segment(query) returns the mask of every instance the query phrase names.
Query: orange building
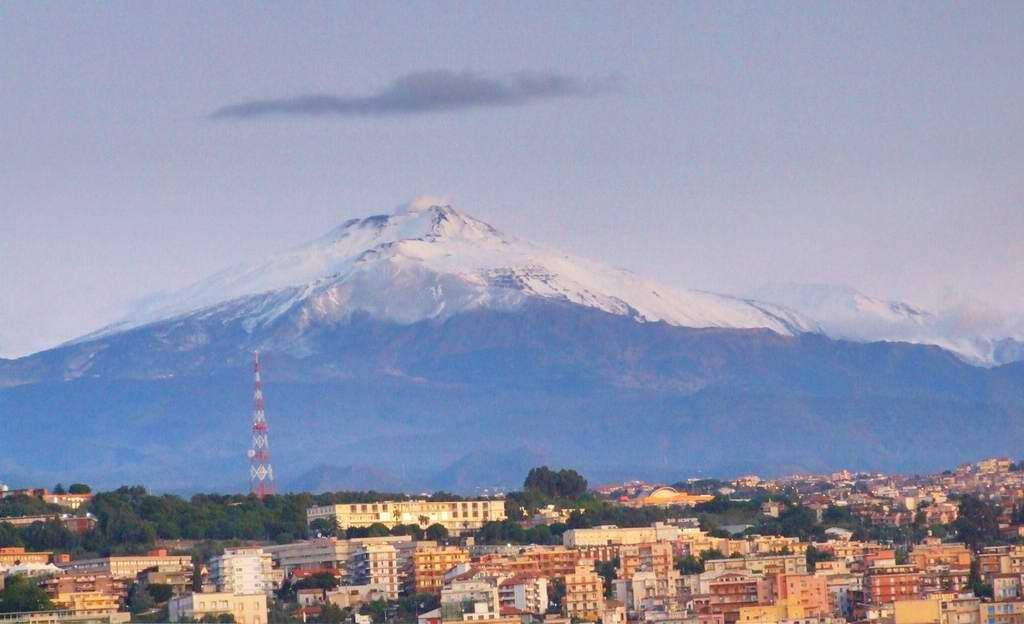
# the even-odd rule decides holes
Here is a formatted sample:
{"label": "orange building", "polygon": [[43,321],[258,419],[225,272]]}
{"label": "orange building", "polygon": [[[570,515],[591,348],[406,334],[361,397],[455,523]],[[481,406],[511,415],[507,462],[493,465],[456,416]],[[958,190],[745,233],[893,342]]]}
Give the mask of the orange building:
{"label": "orange building", "polygon": [[430,593],[439,595],[443,586],[444,574],[458,564],[469,560],[469,554],[467,549],[455,546],[438,546],[413,552],[412,556],[413,586],[415,593]]}
{"label": "orange building", "polygon": [[872,567],[867,570],[864,581],[864,602],[869,605],[876,606],[893,603],[898,600],[919,599],[922,595],[922,584],[920,571],[914,565],[894,565],[882,567]]}
{"label": "orange building", "polygon": [[806,617],[830,615],[830,595],[825,577],[806,574],[782,574],[776,576],[774,584],[777,602],[785,601],[790,605],[800,608]]}

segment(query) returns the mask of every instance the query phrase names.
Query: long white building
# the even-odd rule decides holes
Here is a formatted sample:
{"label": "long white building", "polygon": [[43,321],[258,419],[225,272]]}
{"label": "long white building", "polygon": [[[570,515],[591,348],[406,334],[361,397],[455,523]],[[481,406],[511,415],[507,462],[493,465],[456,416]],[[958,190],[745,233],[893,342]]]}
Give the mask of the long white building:
{"label": "long white building", "polygon": [[374,524],[381,524],[389,528],[399,525],[418,525],[425,528],[433,524],[440,524],[454,534],[477,530],[487,522],[506,520],[504,499],[483,499],[468,501],[439,501],[421,500],[342,504],[311,507],[307,509],[307,520],[310,524],[319,519],[333,521],[341,531],[353,527],[368,527]]}

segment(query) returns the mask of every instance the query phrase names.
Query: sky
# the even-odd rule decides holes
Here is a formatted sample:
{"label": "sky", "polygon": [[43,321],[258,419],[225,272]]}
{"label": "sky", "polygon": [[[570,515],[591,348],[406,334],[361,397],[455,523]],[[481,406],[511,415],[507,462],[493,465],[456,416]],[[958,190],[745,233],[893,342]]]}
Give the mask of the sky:
{"label": "sky", "polygon": [[130,303],[153,292],[178,289],[222,268],[315,238],[348,218],[385,212],[419,194],[433,194],[509,233],[648,275],[670,285],[733,293],[750,292],[766,282],[836,283],[930,307],[970,304],[1005,313],[1024,311],[1024,9],[1024,2],[797,3],[793,2],[233,3],[60,3],[0,2],[0,358],[27,355],[119,319]]}

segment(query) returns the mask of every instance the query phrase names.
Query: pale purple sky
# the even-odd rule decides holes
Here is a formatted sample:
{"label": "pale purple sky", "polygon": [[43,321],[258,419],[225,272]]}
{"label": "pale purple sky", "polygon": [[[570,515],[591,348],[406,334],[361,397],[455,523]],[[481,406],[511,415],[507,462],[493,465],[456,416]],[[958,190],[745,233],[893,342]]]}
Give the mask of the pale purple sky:
{"label": "pale purple sky", "polygon": [[1024,2],[673,3],[54,3],[0,2],[0,356],[18,356],[74,337],[118,318],[127,303],[156,290],[178,288],[223,267],[318,236],[347,218],[381,212],[422,193],[445,195],[457,206],[511,233],[625,267],[677,286],[741,293],[767,281],[834,282],[928,306],[967,299],[1015,312],[1024,305]]}

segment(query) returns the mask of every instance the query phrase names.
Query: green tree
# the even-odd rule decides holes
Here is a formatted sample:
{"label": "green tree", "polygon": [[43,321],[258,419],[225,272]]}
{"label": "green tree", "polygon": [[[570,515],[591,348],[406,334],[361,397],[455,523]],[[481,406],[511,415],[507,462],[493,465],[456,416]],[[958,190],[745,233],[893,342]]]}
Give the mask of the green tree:
{"label": "green tree", "polygon": [[807,571],[813,573],[816,568],[816,564],[820,561],[831,561],[835,559],[834,555],[830,552],[818,550],[813,544],[807,546],[806,557],[806,561]]}
{"label": "green tree", "polygon": [[20,575],[7,577],[3,590],[0,593],[0,613],[24,612],[49,610],[54,607],[47,595],[34,581]]}
{"label": "green tree", "polygon": [[367,537],[382,537],[390,535],[390,531],[387,526],[381,523],[372,523],[367,529]]}
{"label": "green tree", "polygon": [[145,590],[142,584],[136,582],[131,587],[128,593],[127,602],[130,612],[135,615],[149,611],[156,607],[156,602],[151,594]]}
{"label": "green tree", "polygon": [[980,598],[987,598],[991,599],[993,596],[993,588],[991,584],[984,583],[981,578],[978,560],[976,558],[972,560],[968,581],[968,585],[976,596]]}
{"label": "green tree", "polygon": [[440,524],[436,523],[429,526],[424,533],[424,537],[428,540],[439,541],[443,541],[448,539],[449,535],[447,528]]}
{"label": "green tree", "polygon": [[553,578],[549,584],[548,589],[549,603],[547,611],[548,614],[558,614],[561,609],[561,605],[565,597],[566,589],[564,579],[558,578]]}
{"label": "green tree", "polygon": [[691,555],[686,555],[686,556],[678,559],[676,563],[676,568],[683,574],[694,574],[703,573],[705,569],[703,561]]}
{"label": "green tree", "polygon": [[328,603],[323,606],[318,621],[324,624],[341,624],[347,620],[348,613],[337,605],[332,603]]}
{"label": "green tree", "polygon": [[421,541],[424,537],[424,531],[421,526],[414,524],[405,525],[399,524],[394,527],[390,530],[391,535],[410,535],[416,541]]}
{"label": "green tree", "polygon": [[91,493],[91,488],[87,484],[79,483],[72,483],[68,488],[68,493],[73,494],[87,494]]}
{"label": "green tree", "polygon": [[573,469],[564,469],[557,471],[552,470],[546,466],[531,468],[524,482],[524,490],[538,492],[552,498],[577,499],[584,495],[589,487],[585,478]]}
{"label": "green tree", "polygon": [[336,536],[337,528],[337,523],[329,519],[319,518],[310,523],[310,533],[314,536],[317,534],[327,537]]}
{"label": "green tree", "polygon": [[339,586],[340,582],[331,572],[317,572],[292,584],[292,590],[313,589],[332,590]]}
{"label": "green tree", "polygon": [[372,621],[378,624],[384,622],[387,611],[387,603],[383,600],[376,600],[362,605],[359,612],[363,615],[368,615],[371,617]]}
{"label": "green tree", "polygon": [[599,561],[596,566],[597,574],[603,578],[604,594],[605,597],[611,597],[613,590],[613,582],[617,577],[617,568],[620,562],[617,556],[610,561]]}
{"label": "green tree", "polygon": [[976,551],[985,546],[997,543],[1000,537],[996,511],[993,506],[974,496],[966,495],[960,501],[958,516],[954,524],[960,539]]}
{"label": "green tree", "polygon": [[165,603],[170,600],[173,594],[173,589],[171,585],[159,583],[151,583],[146,586],[146,591],[153,599],[157,603]]}

